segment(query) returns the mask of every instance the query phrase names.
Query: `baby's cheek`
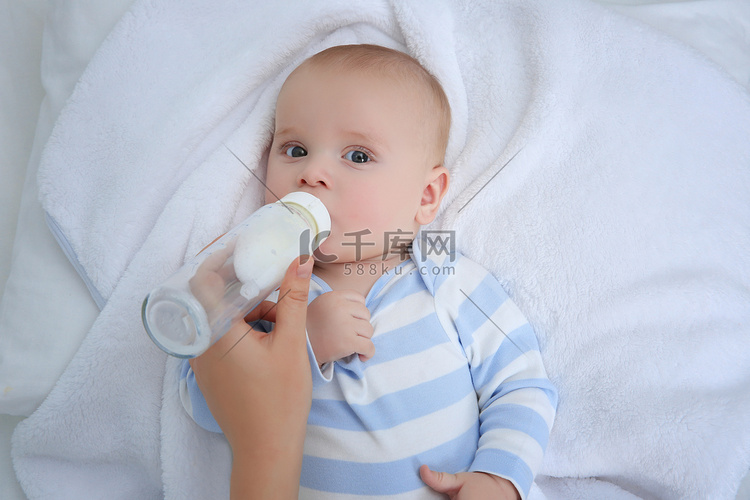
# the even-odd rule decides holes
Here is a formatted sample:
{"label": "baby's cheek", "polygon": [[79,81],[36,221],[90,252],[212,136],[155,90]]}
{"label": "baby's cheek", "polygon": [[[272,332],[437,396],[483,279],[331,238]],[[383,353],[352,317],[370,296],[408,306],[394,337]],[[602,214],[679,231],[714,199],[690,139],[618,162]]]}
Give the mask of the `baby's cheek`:
{"label": "baby's cheek", "polygon": [[354,225],[364,229],[368,229],[374,233],[376,232],[391,231],[397,229],[392,226],[394,222],[394,213],[398,208],[391,198],[390,193],[380,193],[373,190],[369,190],[362,193],[356,200],[352,200],[353,209],[351,212],[351,219]]}
{"label": "baby's cheek", "polygon": [[267,204],[275,202],[279,199],[288,194],[287,190],[283,187],[281,182],[276,177],[272,177],[270,173],[269,173],[265,183],[266,187],[264,197],[264,203]]}
{"label": "baby's cheek", "polygon": [[364,231],[368,230],[374,232],[375,228],[380,224],[382,216],[381,212],[384,208],[382,199],[378,199],[368,191],[360,191],[360,195],[349,199],[343,217],[348,231],[353,232]]}

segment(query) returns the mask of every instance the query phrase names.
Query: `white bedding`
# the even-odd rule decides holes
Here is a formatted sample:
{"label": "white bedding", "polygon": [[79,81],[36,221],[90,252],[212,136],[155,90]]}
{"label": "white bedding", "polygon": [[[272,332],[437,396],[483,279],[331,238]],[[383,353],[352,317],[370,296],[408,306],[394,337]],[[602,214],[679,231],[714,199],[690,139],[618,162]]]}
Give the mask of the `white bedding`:
{"label": "white bedding", "polygon": [[[36,195],[35,172],[40,151],[58,114],[79,76],[103,39],[131,2],[124,0],[101,2],[90,0],[78,2],[6,2],[1,5],[0,56],[4,70],[0,90],[3,100],[0,185],[2,209],[0,224],[0,283],[4,284],[0,328],[0,413],[22,417],[30,414],[40,404],[76,350],[98,310],[88,291],[48,231]],[[741,84],[750,90],[750,4],[742,0],[714,0],[677,2],[602,2],[623,13],[652,25],[692,46],[722,67]],[[19,418],[3,416],[2,487],[0,498],[24,498],[15,483],[8,456],[8,435]],[[740,497],[750,498],[747,489]]]}

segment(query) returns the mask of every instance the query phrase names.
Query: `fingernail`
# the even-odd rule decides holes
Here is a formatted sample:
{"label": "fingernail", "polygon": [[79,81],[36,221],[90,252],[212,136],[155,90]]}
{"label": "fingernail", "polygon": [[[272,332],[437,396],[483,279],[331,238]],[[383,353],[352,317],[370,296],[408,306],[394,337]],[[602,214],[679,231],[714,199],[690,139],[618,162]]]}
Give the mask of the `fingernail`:
{"label": "fingernail", "polygon": [[300,259],[297,271],[297,276],[301,278],[309,278],[312,273],[313,263],[313,259],[308,255],[302,255]]}

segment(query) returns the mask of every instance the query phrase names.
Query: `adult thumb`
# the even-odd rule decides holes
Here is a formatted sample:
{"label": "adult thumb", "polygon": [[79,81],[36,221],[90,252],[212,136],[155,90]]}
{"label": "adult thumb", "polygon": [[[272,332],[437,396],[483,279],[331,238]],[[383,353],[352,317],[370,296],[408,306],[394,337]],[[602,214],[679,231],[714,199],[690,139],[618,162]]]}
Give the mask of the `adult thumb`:
{"label": "adult thumb", "polygon": [[437,492],[441,493],[450,494],[456,492],[461,487],[461,482],[457,475],[449,473],[432,471],[427,465],[422,465],[419,470],[420,476],[425,484]]}
{"label": "adult thumb", "polygon": [[[313,259],[308,256],[303,256],[291,263],[282,281],[279,291],[279,298],[277,304],[275,334],[291,341],[297,338],[304,338],[310,278],[312,273]],[[295,335],[296,331],[301,335]]]}

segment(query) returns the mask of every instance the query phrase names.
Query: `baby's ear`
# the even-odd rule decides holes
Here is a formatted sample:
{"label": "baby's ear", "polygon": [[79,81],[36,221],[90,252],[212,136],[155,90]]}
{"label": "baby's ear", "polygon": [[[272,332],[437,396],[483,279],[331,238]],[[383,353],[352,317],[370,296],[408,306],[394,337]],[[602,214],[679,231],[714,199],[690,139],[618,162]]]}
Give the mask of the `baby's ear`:
{"label": "baby's ear", "polygon": [[425,225],[433,221],[437,214],[440,204],[448,189],[449,183],[449,172],[444,166],[440,165],[432,168],[427,177],[427,183],[423,191],[420,207],[415,218],[416,222],[421,225]]}

